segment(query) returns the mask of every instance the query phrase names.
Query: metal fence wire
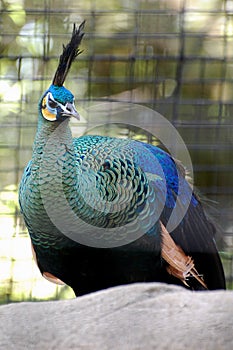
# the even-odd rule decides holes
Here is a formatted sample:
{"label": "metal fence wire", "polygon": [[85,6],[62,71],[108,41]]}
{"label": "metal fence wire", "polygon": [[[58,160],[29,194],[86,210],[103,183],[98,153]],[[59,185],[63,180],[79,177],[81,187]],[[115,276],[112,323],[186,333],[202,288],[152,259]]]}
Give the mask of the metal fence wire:
{"label": "metal fence wire", "polygon": [[[86,20],[85,35],[82,45],[83,52],[74,64],[65,84],[75,95],[77,109],[84,115],[80,123],[73,124],[74,133],[81,134],[88,131],[90,127],[85,108],[89,103],[114,102],[136,103],[157,111],[176,127],[188,148],[193,164],[195,185],[208,200],[211,214],[223,233],[220,248],[229,288],[233,286],[232,256],[233,248],[233,118],[233,0],[208,0],[204,1],[180,0],[79,0],[42,0],[15,0],[5,1],[1,0],[0,69],[0,240],[0,302],[68,297],[74,296],[68,288],[57,287],[42,278],[31,258],[30,242],[19,211],[17,195],[18,186],[23,169],[30,157],[37,124],[37,103],[43,91],[50,85],[63,44],[69,39],[73,24]],[[98,132],[142,139],[149,142],[155,142],[151,134],[126,125],[100,127]]]}

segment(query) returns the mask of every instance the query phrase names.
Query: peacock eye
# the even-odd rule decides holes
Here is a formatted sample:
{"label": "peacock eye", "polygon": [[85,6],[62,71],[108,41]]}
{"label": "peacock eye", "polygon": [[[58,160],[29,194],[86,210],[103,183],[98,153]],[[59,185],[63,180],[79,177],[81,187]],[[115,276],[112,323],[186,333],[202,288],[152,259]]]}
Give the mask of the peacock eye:
{"label": "peacock eye", "polygon": [[50,98],[48,98],[48,103],[49,107],[53,109],[57,107],[58,105],[55,101]]}

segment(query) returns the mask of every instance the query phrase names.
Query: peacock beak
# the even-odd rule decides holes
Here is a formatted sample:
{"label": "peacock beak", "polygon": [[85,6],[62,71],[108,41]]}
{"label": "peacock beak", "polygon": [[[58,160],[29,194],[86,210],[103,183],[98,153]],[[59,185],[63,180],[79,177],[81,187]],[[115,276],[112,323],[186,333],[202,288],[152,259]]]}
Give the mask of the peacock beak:
{"label": "peacock beak", "polygon": [[80,120],[80,116],[75,107],[74,104],[68,103],[66,105],[66,110],[69,112],[70,116],[71,116],[77,119],[78,120]]}
{"label": "peacock beak", "polygon": [[65,106],[64,108],[63,106],[63,109],[62,116],[73,117],[77,119],[78,120],[80,120],[80,116],[75,107],[74,104],[67,102]]}

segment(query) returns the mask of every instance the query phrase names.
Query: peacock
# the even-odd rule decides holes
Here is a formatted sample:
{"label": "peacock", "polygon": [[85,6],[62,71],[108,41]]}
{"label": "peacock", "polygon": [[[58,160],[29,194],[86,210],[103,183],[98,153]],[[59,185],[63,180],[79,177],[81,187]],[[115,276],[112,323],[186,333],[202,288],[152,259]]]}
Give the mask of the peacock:
{"label": "peacock", "polygon": [[31,239],[33,255],[43,276],[56,283],[65,284],[71,287],[77,296],[120,285],[139,282],[159,282],[180,285],[192,290],[206,290],[225,289],[225,281],[224,272],[215,242],[215,228],[206,215],[199,198],[194,192],[186,178],[184,167],[167,152],[156,146],[138,141],[97,135],[86,135],[73,139],[69,123],[71,117],[80,118],[75,106],[75,96],[63,85],[72,63],[81,52],[79,48],[84,34],[84,21],[78,28],[75,24],[69,43],[64,47],[51,85],[43,94],[39,101],[38,125],[34,143],[32,157],[23,173],[19,189],[19,201],[22,214]]}

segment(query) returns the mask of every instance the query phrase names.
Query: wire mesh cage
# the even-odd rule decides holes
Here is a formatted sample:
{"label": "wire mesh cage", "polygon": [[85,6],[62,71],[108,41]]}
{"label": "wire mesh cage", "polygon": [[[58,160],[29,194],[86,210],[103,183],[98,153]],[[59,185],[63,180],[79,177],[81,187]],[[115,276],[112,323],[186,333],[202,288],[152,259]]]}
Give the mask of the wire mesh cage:
{"label": "wire mesh cage", "polygon": [[[71,292],[65,287],[55,287],[42,279],[32,260],[29,239],[19,211],[17,192],[23,169],[30,157],[37,124],[37,103],[42,93],[50,84],[55,71],[62,44],[67,42],[74,24],[86,19],[85,38],[82,44],[83,53],[74,64],[65,85],[75,94],[77,107],[83,116],[79,124],[73,124],[74,134],[90,133],[91,125],[86,108],[91,104],[119,102],[139,104],[160,113],[178,130],[189,150],[193,164],[195,185],[211,202],[211,214],[224,233],[220,246],[229,288],[232,288],[233,212],[233,141],[232,101],[233,51],[233,0],[192,1],[188,0],[115,0],[99,2],[95,0],[65,1],[10,0],[1,2],[0,85],[1,120],[0,141],[0,302],[50,298],[71,297]],[[130,137],[156,143],[154,136],[135,127],[124,124],[96,127],[95,132],[124,137]]]}

